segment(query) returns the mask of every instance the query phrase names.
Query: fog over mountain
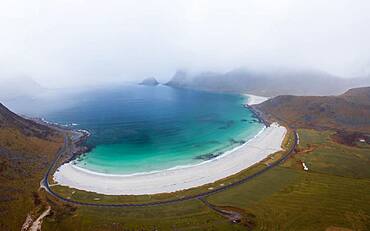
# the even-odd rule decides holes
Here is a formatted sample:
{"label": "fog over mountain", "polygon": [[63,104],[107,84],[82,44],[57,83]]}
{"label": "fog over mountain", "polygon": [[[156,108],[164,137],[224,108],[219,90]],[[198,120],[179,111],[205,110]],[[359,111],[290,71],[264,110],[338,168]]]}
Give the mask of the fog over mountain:
{"label": "fog over mountain", "polygon": [[[251,68],[261,70],[280,69],[319,70],[330,75],[348,78],[370,75],[370,32],[369,28],[370,16],[370,2],[366,0],[339,0],[335,1],[323,0],[306,1],[302,0],[237,0],[233,1],[197,0],[184,1],[170,0],[146,1],[102,1],[68,0],[52,1],[30,0],[2,0],[0,4],[0,79],[18,78],[20,76],[28,76],[46,88],[95,86],[120,82],[139,82],[148,76],[153,76],[163,82],[167,82],[177,70],[185,70],[198,74],[207,71],[218,73],[226,73],[239,68]],[[309,75],[300,75],[295,78],[309,78]],[[19,84],[6,87],[18,88]]]}
{"label": "fog over mountain", "polygon": [[297,95],[335,95],[343,93],[350,88],[357,87],[370,86],[370,77],[365,77],[343,78],[324,72],[315,70],[293,69],[276,69],[275,68],[262,70],[244,69],[236,69],[225,73],[207,72],[196,74],[187,72],[183,70],[177,71],[170,81],[166,83],[169,86],[181,88],[185,88],[219,92],[242,93],[247,93],[265,96],[275,96],[284,94]]}
{"label": "fog over mountain", "polygon": [[32,78],[25,76],[15,76],[17,77],[0,78],[0,101],[3,101],[14,100],[20,97],[34,97],[38,95],[43,94],[47,89],[43,87],[38,83],[33,80]]}

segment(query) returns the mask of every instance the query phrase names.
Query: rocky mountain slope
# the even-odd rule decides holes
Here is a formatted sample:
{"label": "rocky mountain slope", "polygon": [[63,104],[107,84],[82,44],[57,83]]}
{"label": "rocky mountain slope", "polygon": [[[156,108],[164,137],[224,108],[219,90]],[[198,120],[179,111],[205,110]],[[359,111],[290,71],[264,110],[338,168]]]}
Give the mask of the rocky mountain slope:
{"label": "rocky mountain slope", "polygon": [[4,105],[0,104],[0,201],[0,230],[20,230],[23,223],[28,213],[40,204],[38,190],[40,182],[48,166],[63,143],[63,139],[59,132],[46,126],[21,117],[7,109]]}
{"label": "rocky mountain slope", "polygon": [[278,96],[253,107],[268,115],[295,127],[300,127],[324,129],[328,128],[336,130],[343,130],[370,133],[370,87],[364,87],[351,89],[339,96],[298,96],[286,95]]}
{"label": "rocky mountain slope", "polygon": [[286,94],[297,95],[336,95],[350,88],[370,85],[370,77],[347,79],[337,77],[324,72],[309,70],[271,70],[267,71],[263,70],[257,70],[239,69],[224,73],[207,72],[193,75],[185,71],[178,71],[166,85],[174,87],[220,92],[249,93],[264,96],[274,96]]}
{"label": "rocky mountain slope", "polygon": [[24,118],[12,112],[2,104],[0,102],[0,129],[13,129],[18,131],[24,135],[27,136],[33,136],[38,138],[42,138],[46,139],[56,134],[56,131],[44,125],[35,122]]}

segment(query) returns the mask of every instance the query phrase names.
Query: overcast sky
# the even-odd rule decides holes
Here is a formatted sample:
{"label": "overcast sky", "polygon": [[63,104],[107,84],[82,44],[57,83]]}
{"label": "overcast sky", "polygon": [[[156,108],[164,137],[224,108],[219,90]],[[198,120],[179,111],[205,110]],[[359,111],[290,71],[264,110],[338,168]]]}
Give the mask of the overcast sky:
{"label": "overcast sky", "polygon": [[272,66],[304,67],[318,69],[342,76],[354,76],[370,74],[370,0],[225,0],[221,1],[213,0],[134,0],[130,1],[120,0],[115,1],[109,0],[0,0],[0,79],[23,75],[30,76],[46,87],[65,86],[117,81],[136,81],[145,77],[154,76],[162,80],[168,79],[178,68],[196,71],[226,71],[243,66],[265,68]]}

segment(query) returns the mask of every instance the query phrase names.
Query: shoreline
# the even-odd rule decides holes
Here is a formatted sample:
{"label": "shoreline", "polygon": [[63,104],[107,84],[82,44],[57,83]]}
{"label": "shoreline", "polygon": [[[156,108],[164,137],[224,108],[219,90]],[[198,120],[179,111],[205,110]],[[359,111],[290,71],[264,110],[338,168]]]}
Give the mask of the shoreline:
{"label": "shoreline", "polygon": [[200,164],[182,168],[175,168],[152,173],[137,175],[111,175],[102,173],[98,173],[76,167],[70,162],[66,163],[59,167],[53,176],[54,181],[60,185],[91,192],[94,192],[107,195],[141,195],[163,193],[169,193],[200,186],[211,183],[235,174],[257,163],[264,159],[269,155],[278,151],[282,150],[281,145],[287,131],[286,128],[274,123],[244,144],[231,151],[211,160],[202,162]]}
{"label": "shoreline", "polygon": [[249,94],[243,94],[243,95],[248,97],[247,101],[246,99],[246,104],[250,106],[254,105],[259,104],[269,99],[270,99],[270,97],[266,97],[260,96]]}
{"label": "shoreline", "polygon": [[79,124],[73,123],[72,123],[65,125],[49,121],[44,118],[34,117],[28,117],[23,115],[22,117],[32,121],[38,124],[40,124],[46,126],[59,132],[63,134],[65,134],[69,133],[71,137],[72,145],[71,151],[66,155],[64,157],[63,163],[67,163],[72,161],[77,158],[77,157],[86,153],[89,151],[89,147],[83,144],[91,135],[92,134],[90,132],[84,129],[74,129],[71,127],[76,126]]}
{"label": "shoreline", "polygon": [[[96,172],[77,166],[73,164],[73,159],[59,167],[56,171],[53,176],[54,181],[60,185],[87,191],[105,194],[106,195],[138,195],[162,193],[168,193],[200,186],[211,183],[235,174],[259,162],[274,152],[281,150],[281,145],[286,133],[286,129],[275,123],[272,127],[260,118],[259,114],[255,112],[250,105],[259,104],[269,98],[246,94],[244,95],[248,97],[244,106],[248,108],[259,118],[260,122],[266,125],[252,138],[245,143],[228,151],[217,157],[195,164],[177,166],[167,169],[148,172],[141,172],[129,174],[109,174]],[[247,165],[241,168],[235,163],[227,169],[222,169],[222,165],[226,166],[228,164],[218,163],[231,159],[230,155],[242,152],[251,151],[246,149],[253,149],[251,144],[262,137],[266,137],[266,130],[280,130],[278,137],[281,141],[273,147],[262,147],[260,150],[264,151],[269,150],[269,152],[256,156],[253,160],[249,160]],[[199,172],[200,175],[209,175],[209,167],[213,166],[213,171],[224,173],[216,175],[203,176],[201,182],[192,172]],[[140,189],[134,183],[146,181],[140,178],[145,178],[150,179],[149,186]],[[125,188],[135,188],[138,190],[125,190]],[[87,184],[83,182],[94,182],[95,185]],[[153,186],[150,186],[150,182],[155,182]],[[253,144],[255,149],[258,145]],[[218,166],[214,166],[215,161]],[[185,180],[180,180],[184,178],[188,178]],[[97,183],[99,178],[101,182]],[[252,154],[256,154],[256,150]],[[272,140],[277,140],[276,137]],[[271,141],[265,142],[270,143]]]}
{"label": "shoreline", "polygon": [[[267,127],[269,127],[269,123],[264,120],[255,109],[250,106],[261,103],[269,99],[268,97],[259,96],[250,94],[241,94],[242,96],[247,97],[246,101],[242,105],[252,111],[258,119],[261,124],[264,124],[264,126],[254,137],[247,140],[247,142],[222,153],[222,154],[212,158],[203,161],[199,163],[193,164],[180,165],[176,166],[166,169],[155,170],[146,172],[141,172],[126,174],[114,174],[104,173],[98,172],[74,165],[73,167],[86,172],[93,174],[111,176],[132,176],[149,174],[161,172],[169,170],[180,169],[194,166],[198,166],[210,161],[220,158],[240,148],[245,145],[251,140],[261,133]],[[86,146],[81,143],[91,136],[91,134],[89,131],[82,129],[76,129],[70,128],[79,124],[72,123],[65,125],[53,122],[49,122],[44,118],[33,118],[38,122],[42,123],[49,126],[70,130],[73,134],[72,138],[75,148],[70,158],[66,160],[63,164],[74,161],[78,156],[88,153],[91,150]]]}
{"label": "shoreline", "polygon": [[231,153],[246,145],[252,140],[254,139],[260,134],[268,127],[264,126],[255,136],[244,143],[243,144],[233,148],[230,150],[226,151],[220,155],[210,159],[202,161],[202,162],[194,164],[180,165],[175,166],[170,168],[145,172],[141,172],[125,174],[118,174],[106,173],[98,172],[83,168],[72,163],[71,164],[72,167],[79,170],[90,174],[103,176],[112,177],[129,177],[134,176],[149,175],[163,172],[181,169],[183,169],[200,166],[209,162],[222,158]]}

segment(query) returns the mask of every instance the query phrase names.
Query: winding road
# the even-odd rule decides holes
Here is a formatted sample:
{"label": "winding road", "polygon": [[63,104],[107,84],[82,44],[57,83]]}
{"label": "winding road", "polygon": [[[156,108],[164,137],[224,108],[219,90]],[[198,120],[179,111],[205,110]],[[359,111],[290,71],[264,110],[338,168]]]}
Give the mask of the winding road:
{"label": "winding road", "polygon": [[66,198],[53,191],[49,184],[48,179],[49,176],[58,161],[61,157],[67,150],[69,144],[68,138],[66,135],[64,139],[64,144],[62,148],[58,151],[57,156],[50,166],[44,177],[41,182],[41,187],[45,189],[47,193],[60,200],[69,203],[82,206],[108,207],[140,207],[162,205],[169,204],[191,200],[196,199],[202,199],[207,196],[226,190],[249,181],[284,162],[293,154],[298,142],[298,135],[295,129],[294,131],[294,144],[290,148],[287,154],[281,158],[255,173],[245,177],[237,181],[227,185],[211,190],[201,193],[187,196],[180,198],[166,200],[153,202],[139,203],[133,203],[113,204],[105,203],[81,202]]}

